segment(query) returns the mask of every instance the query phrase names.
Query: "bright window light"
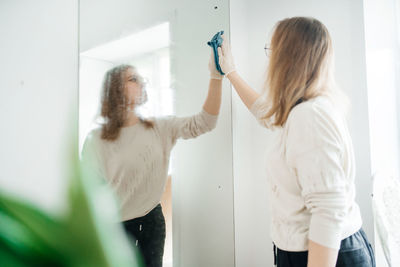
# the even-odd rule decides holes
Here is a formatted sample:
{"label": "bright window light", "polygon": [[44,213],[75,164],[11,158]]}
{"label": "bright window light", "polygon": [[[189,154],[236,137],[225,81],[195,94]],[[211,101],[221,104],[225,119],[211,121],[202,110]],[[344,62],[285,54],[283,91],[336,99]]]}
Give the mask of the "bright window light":
{"label": "bright window light", "polygon": [[169,28],[169,23],[166,22],[139,32],[117,40],[107,43],[101,45],[83,52],[82,51],[81,56],[92,58],[100,59],[113,62],[119,61],[152,51],[167,47],[170,45]]}

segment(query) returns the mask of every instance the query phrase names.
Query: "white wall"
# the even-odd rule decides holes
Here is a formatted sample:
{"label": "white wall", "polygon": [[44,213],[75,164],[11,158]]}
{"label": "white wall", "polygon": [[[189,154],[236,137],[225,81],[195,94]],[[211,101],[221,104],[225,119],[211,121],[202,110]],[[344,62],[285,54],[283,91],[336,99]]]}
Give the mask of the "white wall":
{"label": "white wall", "polygon": [[0,59],[0,119],[1,123],[0,154],[1,169],[0,178],[0,189],[15,193],[49,210],[59,212],[61,207],[65,207],[64,202],[66,168],[70,155],[66,153],[70,147],[68,142],[72,138],[76,138],[77,127],[78,81],[78,31],[78,1],[53,1],[49,0],[33,1],[22,1],[2,0],[0,4]]}
{"label": "white wall", "polygon": [[[267,0],[263,1],[253,0],[231,0],[231,37],[232,48],[238,70],[249,83],[258,89],[262,86],[267,59],[264,53],[264,44],[270,39],[274,24],[283,18],[295,16],[313,16],[320,20],[328,27],[334,43],[337,79],[338,83],[349,96],[352,103],[352,108],[349,120],[349,125],[354,144],[357,168],[357,201],[360,205],[364,224],[364,228],[372,242],[373,236],[373,222],[370,197],[371,185],[370,155],[365,56],[363,6],[362,0],[350,1],[345,0],[331,1],[312,0],[296,1],[285,0],[279,1]],[[259,126],[241,102],[235,92],[233,100],[234,181],[235,203],[235,242],[236,266],[273,266],[272,242],[269,237],[269,217],[267,209],[266,182],[264,162],[264,152],[273,133]]]}
{"label": "white wall", "polygon": [[[180,140],[174,150],[174,163],[172,176],[173,220],[173,242],[174,266],[204,267],[203,266],[229,267],[234,265],[233,194],[232,169],[231,108],[230,104],[231,98],[228,82],[224,86],[223,105],[217,128],[212,132],[193,140]],[[171,69],[175,99],[175,111],[178,116],[192,115],[200,111],[207,94],[209,75],[207,66],[211,49],[206,44],[219,29],[229,30],[229,6],[227,0],[219,1],[152,0],[144,1],[121,0],[117,1],[106,1],[80,0],[80,50],[84,51],[103,43],[111,41],[166,21],[170,21],[171,37]]]}

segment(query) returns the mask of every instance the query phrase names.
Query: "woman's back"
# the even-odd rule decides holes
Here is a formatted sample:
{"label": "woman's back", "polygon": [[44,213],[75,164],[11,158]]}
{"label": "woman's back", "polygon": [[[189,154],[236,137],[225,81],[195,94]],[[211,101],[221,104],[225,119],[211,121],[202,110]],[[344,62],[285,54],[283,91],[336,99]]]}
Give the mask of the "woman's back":
{"label": "woman's back", "polygon": [[[266,164],[270,193],[270,206],[272,218],[272,238],[279,248],[290,251],[300,251],[307,250],[309,237],[329,247],[335,247],[340,241],[359,230],[362,223],[358,205],[355,201],[355,164],[352,144],[345,120],[340,111],[336,109],[328,97],[321,96],[299,104],[292,109],[284,126],[280,129],[273,146],[268,153]],[[335,225],[335,227],[327,227],[327,225]]]}

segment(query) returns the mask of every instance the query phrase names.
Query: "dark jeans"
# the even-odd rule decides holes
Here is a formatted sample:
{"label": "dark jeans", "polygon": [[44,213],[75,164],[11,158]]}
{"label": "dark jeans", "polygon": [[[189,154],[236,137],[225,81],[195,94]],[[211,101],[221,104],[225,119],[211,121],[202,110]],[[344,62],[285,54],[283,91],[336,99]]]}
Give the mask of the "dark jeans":
{"label": "dark jeans", "polygon": [[[374,267],[376,266],[374,253],[365,233],[361,228],[360,230],[346,239],[342,240],[337,260],[336,267]],[[274,252],[276,264],[277,267],[306,267],[308,258],[308,251],[296,252],[290,252],[281,250],[274,245]]]}
{"label": "dark jeans", "polygon": [[161,267],[162,265],[164,249],[165,237],[166,237],[165,220],[162,211],[161,205],[159,204],[145,216],[122,222],[124,227],[129,236],[133,239],[134,243],[139,249],[143,256],[146,267]]}

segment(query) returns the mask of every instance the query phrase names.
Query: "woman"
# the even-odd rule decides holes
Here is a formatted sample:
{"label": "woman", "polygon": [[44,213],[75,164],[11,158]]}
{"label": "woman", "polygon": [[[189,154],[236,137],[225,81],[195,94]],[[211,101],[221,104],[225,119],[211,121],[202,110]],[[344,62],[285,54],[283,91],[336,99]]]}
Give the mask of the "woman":
{"label": "woman", "polygon": [[108,71],[105,75],[101,108],[101,115],[104,120],[101,128],[93,130],[86,138],[82,154],[83,161],[94,166],[98,176],[103,177],[111,186],[115,192],[120,204],[120,211],[124,226],[128,234],[132,236],[143,255],[146,266],[162,266],[162,262],[165,237],[165,222],[160,203],[167,179],[170,153],[177,140],[181,138],[185,139],[194,138],[215,128],[221,102],[222,76],[216,70],[212,56],[209,65],[211,73],[207,98],[200,113],[191,117],[181,118],[174,117],[156,118],[149,120],[140,118],[135,112],[135,108],[146,102],[147,95],[144,89],[143,79],[134,67],[129,65],[120,65]]}
{"label": "woman", "polygon": [[278,138],[270,149],[267,162],[271,218],[271,233],[274,244],[275,259],[277,266],[329,267],[334,266],[375,266],[373,251],[361,227],[362,223],[359,208],[355,200],[355,166],[352,143],[344,117],[342,106],[344,99],[335,85],[333,74],[333,49],[329,34],[325,26],[315,18],[295,17],[282,20],[275,27],[270,46],[264,47],[269,54],[269,67],[262,96],[252,89],[236,72],[229,46],[224,42],[219,50],[220,66],[246,106],[265,127],[279,131]]}

